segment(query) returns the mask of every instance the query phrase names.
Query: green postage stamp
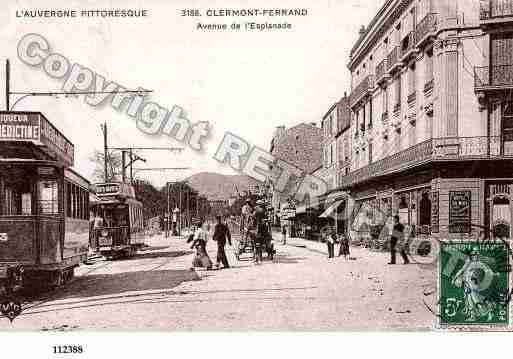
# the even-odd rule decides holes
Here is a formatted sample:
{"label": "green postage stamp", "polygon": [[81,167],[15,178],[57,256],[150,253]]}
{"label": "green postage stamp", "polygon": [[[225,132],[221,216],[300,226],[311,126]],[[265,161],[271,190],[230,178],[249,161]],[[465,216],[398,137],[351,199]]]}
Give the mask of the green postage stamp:
{"label": "green postage stamp", "polygon": [[441,244],[439,275],[439,295],[440,323],[442,327],[459,326],[508,326],[510,318],[509,308],[510,304],[510,275],[509,248],[504,242],[491,241],[489,242],[447,242]]}

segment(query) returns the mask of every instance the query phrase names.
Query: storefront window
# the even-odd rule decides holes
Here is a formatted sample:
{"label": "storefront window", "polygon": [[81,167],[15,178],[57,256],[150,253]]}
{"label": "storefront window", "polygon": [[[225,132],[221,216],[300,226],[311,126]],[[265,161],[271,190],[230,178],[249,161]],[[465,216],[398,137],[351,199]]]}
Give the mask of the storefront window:
{"label": "storefront window", "polygon": [[409,199],[409,193],[402,193],[399,195],[398,202],[398,213],[400,220],[401,224],[409,224],[409,205],[408,207]]}
{"label": "storefront window", "polygon": [[56,181],[52,180],[42,180],[38,182],[38,195],[39,193],[38,202],[38,207],[41,214],[58,214],[58,186]]}
{"label": "storefront window", "polygon": [[421,194],[421,197],[419,203],[419,226],[430,226],[431,224],[431,201],[429,197],[429,193],[425,192]]}

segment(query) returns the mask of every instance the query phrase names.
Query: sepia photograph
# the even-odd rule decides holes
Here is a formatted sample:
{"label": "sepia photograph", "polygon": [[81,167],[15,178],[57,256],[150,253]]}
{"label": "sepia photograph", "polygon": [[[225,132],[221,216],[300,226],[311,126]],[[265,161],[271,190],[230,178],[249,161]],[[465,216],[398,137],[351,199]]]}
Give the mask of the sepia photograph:
{"label": "sepia photograph", "polygon": [[[175,0],[7,1],[0,13],[0,335],[49,334],[158,332],[369,333],[507,333],[512,331],[513,146],[513,0]],[[52,340],[47,355],[83,354],[84,343]]]}

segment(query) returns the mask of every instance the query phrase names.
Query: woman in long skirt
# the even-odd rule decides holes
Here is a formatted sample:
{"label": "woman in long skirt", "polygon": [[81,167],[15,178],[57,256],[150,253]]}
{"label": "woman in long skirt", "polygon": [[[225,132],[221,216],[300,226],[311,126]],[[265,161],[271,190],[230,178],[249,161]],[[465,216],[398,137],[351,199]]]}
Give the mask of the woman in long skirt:
{"label": "woman in long skirt", "polygon": [[349,240],[347,235],[344,233],[343,232],[340,236],[340,240],[339,257],[343,255],[346,258],[344,259],[348,259],[350,254],[349,244]]}
{"label": "woman in long skirt", "polygon": [[196,253],[193,260],[191,270],[197,267],[202,267],[208,270],[212,269],[213,264],[207,253],[206,249],[207,239],[207,233],[203,227],[203,223],[201,222],[196,230],[194,234],[194,239],[190,249],[196,249]]}

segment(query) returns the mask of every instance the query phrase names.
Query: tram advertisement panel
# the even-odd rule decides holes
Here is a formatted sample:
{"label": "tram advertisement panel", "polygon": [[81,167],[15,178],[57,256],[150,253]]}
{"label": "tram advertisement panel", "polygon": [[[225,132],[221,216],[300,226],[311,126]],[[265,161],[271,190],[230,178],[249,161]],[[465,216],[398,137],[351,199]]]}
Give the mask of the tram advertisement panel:
{"label": "tram advertisement panel", "polygon": [[40,113],[22,112],[0,112],[0,141],[32,142],[50,155],[62,161],[68,166],[73,166],[74,162],[74,145],[61,133]]}
{"label": "tram advertisement panel", "polygon": [[39,115],[34,114],[33,114],[0,113],[0,141],[40,141],[40,134]]}

